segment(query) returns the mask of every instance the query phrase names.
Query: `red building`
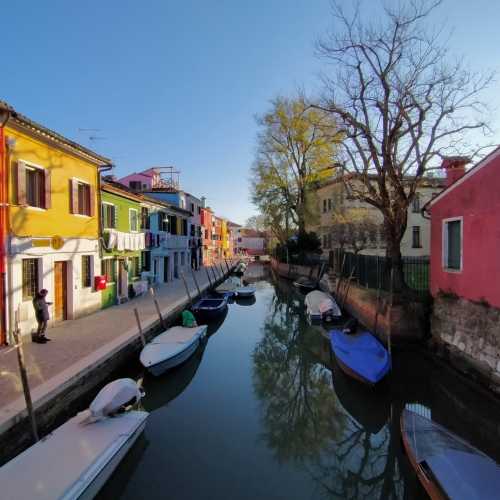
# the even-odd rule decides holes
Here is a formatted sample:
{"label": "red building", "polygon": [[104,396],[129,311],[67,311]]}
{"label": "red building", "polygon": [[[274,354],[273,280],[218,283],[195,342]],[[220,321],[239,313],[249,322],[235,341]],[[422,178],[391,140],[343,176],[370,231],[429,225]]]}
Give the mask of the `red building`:
{"label": "red building", "polygon": [[425,209],[431,216],[431,291],[434,298],[440,292],[451,293],[461,298],[471,301],[487,303],[500,309],[500,147],[465,173],[466,158],[460,157],[447,158],[442,162],[447,174],[447,187],[426,205]]}
{"label": "red building", "polygon": [[202,234],[203,256],[203,265],[211,265],[213,260],[213,243],[212,239],[213,225],[213,213],[211,209],[207,207],[201,207],[201,222]]}

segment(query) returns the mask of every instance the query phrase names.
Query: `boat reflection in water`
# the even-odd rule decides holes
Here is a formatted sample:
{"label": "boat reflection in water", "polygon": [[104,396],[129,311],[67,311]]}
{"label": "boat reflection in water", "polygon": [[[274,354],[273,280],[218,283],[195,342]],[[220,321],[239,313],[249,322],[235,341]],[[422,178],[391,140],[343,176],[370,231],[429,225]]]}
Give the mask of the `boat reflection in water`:
{"label": "boat reflection in water", "polygon": [[255,296],[245,297],[238,297],[238,295],[235,299],[235,303],[240,306],[250,306],[254,305],[256,301],[256,297]]}

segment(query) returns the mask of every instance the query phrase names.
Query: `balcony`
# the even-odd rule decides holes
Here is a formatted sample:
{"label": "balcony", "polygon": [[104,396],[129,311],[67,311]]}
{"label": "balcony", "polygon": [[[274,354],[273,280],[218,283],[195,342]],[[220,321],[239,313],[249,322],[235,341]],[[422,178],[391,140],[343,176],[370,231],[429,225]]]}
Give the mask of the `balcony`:
{"label": "balcony", "polygon": [[169,249],[179,249],[188,250],[189,238],[190,237],[186,236],[176,235],[166,234],[165,239],[161,243],[162,248]]}

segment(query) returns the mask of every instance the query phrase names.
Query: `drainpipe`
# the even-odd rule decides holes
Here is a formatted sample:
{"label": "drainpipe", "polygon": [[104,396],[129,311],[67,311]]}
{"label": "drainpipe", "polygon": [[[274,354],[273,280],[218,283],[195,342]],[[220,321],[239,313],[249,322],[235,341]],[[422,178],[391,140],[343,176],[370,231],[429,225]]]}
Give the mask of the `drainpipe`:
{"label": "drainpipe", "polygon": [[101,260],[103,256],[102,250],[103,232],[101,212],[101,174],[111,170],[116,166],[112,164],[106,164],[99,167],[98,166],[97,184],[96,194],[97,200],[97,213],[96,213],[98,220],[98,246],[99,256]]}
{"label": "drainpipe", "polygon": [[6,344],[7,340],[6,294],[7,290],[6,281],[6,251],[8,235],[7,231],[8,219],[8,186],[7,175],[8,171],[7,164],[7,151],[5,139],[5,126],[10,116],[11,110],[6,104],[0,102],[0,345]]}

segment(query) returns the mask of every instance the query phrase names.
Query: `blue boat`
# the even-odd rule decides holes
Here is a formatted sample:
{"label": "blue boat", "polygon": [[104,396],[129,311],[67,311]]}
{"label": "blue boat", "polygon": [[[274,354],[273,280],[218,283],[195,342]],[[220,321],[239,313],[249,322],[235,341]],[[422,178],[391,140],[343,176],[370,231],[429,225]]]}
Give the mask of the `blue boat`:
{"label": "blue boat", "polygon": [[384,378],[390,369],[391,365],[390,355],[383,345],[370,333],[366,331],[360,333],[349,335],[338,329],[330,330],[330,343],[340,368],[348,375],[368,385],[374,385]]}
{"label": "blue boat", "polygon": [[216,318],[223,314],[227,308],[228,301],[228,297],[225,296],[220,298],[203,298],[196,303],[192,306],[192,310],[194,314],[205,319],[209,319]]}

